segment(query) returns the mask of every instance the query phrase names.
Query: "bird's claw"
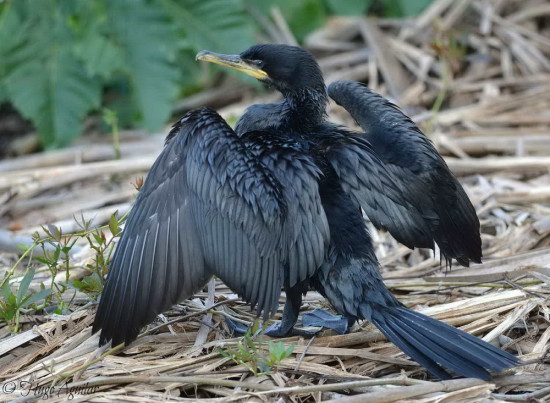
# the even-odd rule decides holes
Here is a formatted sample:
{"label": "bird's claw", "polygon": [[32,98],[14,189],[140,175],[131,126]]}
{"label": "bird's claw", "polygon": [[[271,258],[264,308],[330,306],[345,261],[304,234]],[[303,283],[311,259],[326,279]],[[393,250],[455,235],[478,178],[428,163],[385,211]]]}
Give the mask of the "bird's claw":
{"label": "bird's claw", "polygon": [[311,312],[307,312],[302,314],[302,322],[305,328],[311,326],[328,328],[333,330],[340,334],[344,334],[348,332],[350,327],[350,319],[343,316],[335,315],[331,314],[324,310],[320,309],[316,309]]}

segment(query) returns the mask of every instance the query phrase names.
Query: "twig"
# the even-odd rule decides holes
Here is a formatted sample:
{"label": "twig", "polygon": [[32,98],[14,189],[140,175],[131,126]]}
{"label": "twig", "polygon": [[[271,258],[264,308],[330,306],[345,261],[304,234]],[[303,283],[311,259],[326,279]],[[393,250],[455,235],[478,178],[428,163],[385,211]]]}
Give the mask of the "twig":
{"label": "twig", "polygon": [[492,393],[492,397],[506,401],[513,401],[528,402],[536,400],[536,399],[544,397],[550,394],[550,386],[539,390],[529,393],[515,395],[505,394],[500,394]]}
{"label": "twig", "polygon": [[85,363],[85,364],[73,370],[66,374],[62,375],[58,377],[53,380],[52,385],[53,386],[59,382],[75,374],[83,371],[92,365],[102,360],[109,355],[113,354],[120,351],[125,347],[125,343],[121,343],[102,354],[97,358]]}
{"label": "twig", "polygon": [[210,385],[249,389],[253,390],[268,391],[272,390],[272,387],[264,384],[242,382],[216,378],[209,378],[205,376],[102,376],[100,377],[92,378],[66,385],[66,388],[91,387],[95,386],[137,383],[154,384],[159,383],[182,384]]}
{"label": "twig", "polygon": [[339,398],[338,400],[330,400],[326,403],[333,403],[337,402],[342,403],[359,403],[366,402],[373,403],[390,402],[422,396],[429,393],[442,392],[452,392],[458,390],[486,384],[484,380],[467,378],[463,379],[452,380],[437,382],[426,382],[419,385],[408,386],[391,389],[387,389],[379,391]]}
{"label": "twig", "polygon": [[300,386],[280,388],[258,393],[258,395],[273,394],[299,394],[312,393],[324,391],[328,391],[352,389],[360,388],[369,386],[390,385],[413,385],[421,383],[422,384],[430,384],[429,382],[407,378],[382,378],[380,379],[375,379],[356,381],[310,386]]}
{"label": "twig", "polygon": [[316,336],[314,335],[309,341],[304,350],[297,361],[296,368],[293,370],[298,371],[301,364],[307,352],[314,340]]}
{"label": "twig", "polygon": [[201,310],[172,320],[164,323],[146,331],[139,335],[138,339],[151,334],[169,325],[189,319],[189,318],[210,312],[213,308],[232,302],[239,301],[235,298],[233,299],[229,299],[213,304],[213,305]]}
{"label": "twig", "polygon": [[[346,397],[338,399],[338,403],[370,402],[368,403],[387,402],[417,397],[430,393],[441,392],[449,392],[481,385],[495,386],[516,385],[544,382],[550,381],[550,372],[542,375],[521,375],[498,377],[489,382],[478,379],[469,378],[436,382],[426,382],[419,385],[409,386]],[[329,400],[328,402],[336,402],[336,400]]]}

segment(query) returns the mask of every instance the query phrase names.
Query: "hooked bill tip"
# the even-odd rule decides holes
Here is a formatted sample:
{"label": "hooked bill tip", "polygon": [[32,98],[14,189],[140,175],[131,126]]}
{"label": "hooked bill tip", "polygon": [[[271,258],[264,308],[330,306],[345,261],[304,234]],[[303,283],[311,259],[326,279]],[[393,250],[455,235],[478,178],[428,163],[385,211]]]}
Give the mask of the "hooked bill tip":
{"label": "hooked bill tip", "polygon": [[203,51],[198,52],[195,57],[195,60],[198,61],[203,59],[205,55],[209,53],[209,52],[205,50],[201,50]]}

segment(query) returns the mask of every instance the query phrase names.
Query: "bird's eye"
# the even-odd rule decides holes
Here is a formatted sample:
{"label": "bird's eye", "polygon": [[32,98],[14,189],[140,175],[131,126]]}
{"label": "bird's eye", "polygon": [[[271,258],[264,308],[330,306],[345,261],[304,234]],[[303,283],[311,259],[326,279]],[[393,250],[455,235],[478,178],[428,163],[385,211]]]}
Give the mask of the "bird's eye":
{"label": "bird's eye", "polygon": [[260,68],[262,68],[264,66],[264,62],[261,60],[251,60],[251,64],[252,64],[257,67]]}

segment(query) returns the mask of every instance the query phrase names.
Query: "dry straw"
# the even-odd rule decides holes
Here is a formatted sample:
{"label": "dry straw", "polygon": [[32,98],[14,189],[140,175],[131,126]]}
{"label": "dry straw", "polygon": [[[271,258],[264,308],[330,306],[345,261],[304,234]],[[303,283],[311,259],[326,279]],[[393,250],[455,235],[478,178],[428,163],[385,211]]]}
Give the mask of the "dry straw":
{"label": "dry straw", "polygon": [[[545,358],[550,337],[550,202],[550,7],[540,0],[492,1],[437,0],[415,20],[381,20],[336,18],[308,38],[307,45],[317,55],[328,82],[342,78],[360,80],[399,103],[428,133],[464,185],[476,207],[481,221],[485,263],[466,269],[453,266],[452,272],[444,272],[437,254],[400,247],[388,234],[372,232],[388,285],[404,304],[472,333],[522,357],[528,363],[488,382],[466,379],[439,382],[427,376],[424,369],[410,360],[368,323],[361,323],[344,336],[326,332],[311,340],[288,338],[283,342],[296,345],[291,356],[282,361],[276,373],[256,376],[218,351],[238,342],[228,335],[223,316],[252,320],[249,310],[220,282],[164,314],[143,336],[125,350],[105,351],[97,349],[97,336],[90,335],[95,306],[82,294],[77,295],[76,311],[67,316],[23,316],[23,333],[9,337],[9,328],[0,324],[0,385],[33,384],[34,390],[3,390],[0,400],[37,400],[36,387],[51,387],[49,401],[65,401],[72,386],[79,400],[182,401],[199,397],[216,401],[322,401],[326,400],[383,402],[413,399],[422,402],[501,400],[518,401],[545,399],[550,395],[550,369]],[[113,160],[113,149],[107,144],[86,145],[48,154],[41,154],[0,162],[0,217],[13,230],[0,233],[2,249],[13,247],[14,236],[28,237],[40,223],[55,222],[69,232],[75,229],[72,217],[82,211],[101,225],[116,210],[126,212],[135,193],[129,181],[147,170],[162,147],[162,136],[144,138],[127,133],[120,160]],[[250,103],[276,99],[276,94],[259,99],[229,80],[221,86],[180,102],[178,111],[206,104],[227,105],[220,110],[226,118],[238,116]],[[276,11],[267,32],[291,43],[293,39],[281,13]],[[93,253],[83,244],[75,258],[71,278],[82,278]],[[331,104],[331,119],[353,126],[348,114]],[[319,294],[309,293],[303,309],[327,306]],[[0,270],[7,271],[14,262],[14,254],[4,253],[0,255]],[[36,279],[48,283],[46,273]]]}

